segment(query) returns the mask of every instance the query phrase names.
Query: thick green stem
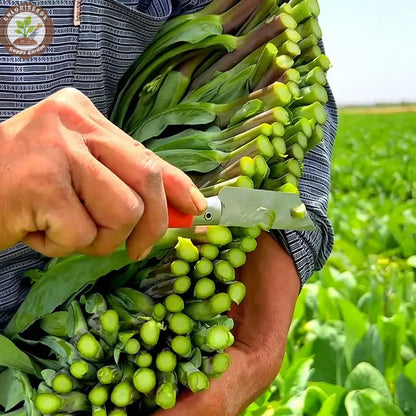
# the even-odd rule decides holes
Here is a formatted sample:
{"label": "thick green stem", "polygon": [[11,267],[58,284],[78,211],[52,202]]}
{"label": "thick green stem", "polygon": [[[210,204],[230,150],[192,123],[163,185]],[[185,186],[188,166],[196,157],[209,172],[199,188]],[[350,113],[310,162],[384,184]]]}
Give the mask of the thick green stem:
{"label": "thick green stem", "polygon": [[230,297],[231,301],[237,304],[238,305],[242,302],[245,297],[246,293],[246,286],[241,282],[232,282],[228,287],[228,294]]}
{"label": "thick green stem", "polygon": [[310,139],[309,139],[307,148],[305,151],[306,153],[310,151],[313,148],[320,143],[321,143],[324,138],[324,133],[323,129],[321,125],[317,124]]}
{"label": "thick green stem", "polygon": [[234,341],[234,338],[229,329],[221,325],[210,327],[202,327],[193,334],[192,338],[195,345],[199,347],[203,351],[208,352],[212,352],[225,349],[232,345]]}
{"label": "thick green stem", "polygon": [[171,350],[167,349],[162,351],[157,355],[155,364],[157,369],[162,372],[173,372],[175,369],[177,364],[177,360],[176,356]]}
{"label": "thick green stem", "polygon": [[324,71],[321,67],[315,67],[305,75],[303,75],[300,81],[300,86],[302,87],[315,84],[324,85],[326,85],[327,81],[326,75]]}
{"label": "thick green stem", "polygon": [[196,393],[200,392],[204,390],[208,390],[209,386],[209,381],[206,375],[195,367],[192,363],[188,362],[179,363],[178,368],[178,374],[179,380],[181,384],[188,388],[193,392]]}
{"label": "thick green stem", "polygon": [[193,277],[197,279],[199,279],[206,276],[209,276],[212,272],[214,268],[212,261],[207,259],[208,258],[202,258],[197,262],[195,263],[193,273]]}
{"label": "thick green stem", "polygon": [[181,312],[179,313],[175,313],[167,317],[169,324],[169,329],[174,333],[178,335],[186,335],[190,333],[194,327],[194,323],[192,319],[188,316]]}
{"label": "thick green stem", "polygon": [[236,247],[239,248],[246,253],[248,253],[252,252],[256,249],[257,245],[257,242],[255,238],[250,236],[246,236],[235,240],[228,247],[232,248]]}
{"label": "thick green stem", "polygon": [[85,394],[78,392],[72,392],[64,395],[60,395],[48,393],[37,395],[35,403],[36,407],[41,413],[46,415],[56,413],[65,413],[86,412],[90,411],[90,405],[87,397]]}
{"label": "thick green stem", "polygon": [[176,374],[177,373],[171,372],[169,373],[161,373],[158,377],[159,384],[157,389],[156,396],[155,400],[157,405],[163,409],[169,409],[174,407],[176,403],[176,399],[177,385],[178,382]]}
{"label": "thick green stem", "polygon": [[305,38],[311,35],[311,34],[315,35],[318,39],[322,39],[322,32],[320,26],[318,22],[315,18],[312,18],[301,24],[297,26],[296,30],[297,30],[300,35],[304,38]]}
{"label": "thick green stem", "polygon": [[231,306],[231,300],[228,294],[224,293],[219,293],[205,300],[192,301],[186,304],[185,313],[193,319],[197,321],[203,322],[208,321],[212,319],[216,316],[229,310]]}
{"label": "thick green stem", "polygon": [[210,244],[203,244],[198,246],[198,249],[201,255],[201,257],[204,257],[210,260],[214,260],[219,254],[219,249],[216,245]]}
{"label": "thick green stem", "polygon": [[278,163],[274,165],[270,166],[270,177],[274,178],[278,178],[288,173],[290,173],[294,175],[299,178],[301,177],[302,173],[302,167],[300,163],[295,159],[289,159],[282,163]]}
{"label": "thick green stem", "polygon": [[104,357],[104,351],[102,347],[95,337],[91,333],[86,333],[80,337],[77,343],[77,348],[82,358],[92,362],[100,362]]}
{"label": "thick green stem", "polygon": [[300,145],[302,149],[306,149],[308,141],[307,137],[302,131],[298,131],[291,136],[285,139],[286,145],[288,149],[296,143]]}
{"label": "thick green stem", "polygon": [[233,281],[235,278],[235,270],[231,264],[225,260],[215,260],[214,263],[214,274],[217,279],[222,282]]}
{"label": "thick green stem", "polygon": [[147,346],[152,347],[157,345],[160,335],[160,325],[157,321],[153,320],[144,323],[140,329],[140,336],[142,340]]}
{"label": "thick green stem", "polygon": [[296,23],[293,18],[286,14],[282,14],[275,17],[273,20],[262,25],[252,32],[237,39],[237,48],[232,52],[227,54],[219,60],[206,71],[194,80],[191,85],[191,88],[194,89],[213,78],[214,74],[218,71],[223,72],[228,70],[240,62],[255,50],[269,41],[287,29],[296,29]]}
{"label": "thick green stem", "polygon": [[289,56],[285,55],[279,55],[274,61],[271,66],[269,70],[260,81],[256,88],[263,88],[275,82],[280,79],[283,73],[292,67],[294,63],[293,59]]}
{"label": "thick green stem", "polygon": [[172,294],[167,297],[166,297],[164,301],[164,305],[167,311],[171,313],[175,313],[180,312],[184,309],[184,303],[183,298],[176,294]]}
{"label": "thick green stem", "polygon": [[109,386],[97,385],[91,390],[88,396],[88,398],[91,404],[99,407],[105,405],[105,403],[109,400],[110,392],[110,388]]}
{"label": "thick green stem", "polygon": [[224,187],[232,187],[249,188],[251,189],[255,187],[251,178],[246,176],[237,176],[237,177],[227,180],[211,186],[200,188],[201,193],[206,197],[216,196]]}
{"label": "thick green stem", "polygon": [[148,368],[140,368],[134,373],[133,382],[134,386],[138,392],[145,394],[150,393],[155,387],[157,382],[155,373],[152,369]]}
{"label": "thick green stem", "polygon": [[158,322],[162,322],[167,312],[165,306],[161,303],[159,303],[155,305],[153,313],[153,318]]}
{"label": "thick green stem", "polygon": [[321,54],[316,58],[312,61],[306,64],[300,65],[296,65],[295,69],[302,75],[309,73],[312,69],[316,67],[320,67],[324,72],[328,71],[331,65],[330,61],[326,55]]}
{"label": "thick green stem", "polygon": [[119,367],[114,365],[113,365],[102,367],[98,370],[97,374],[97,378],[100,383],[104,385],[112,384],[116,384],[120,382],[122,378],[123,374],[123,370]]}
{"label": "thick green stem", "polygon": [[229,367],[231,363],[231,357],[226,353],[220,353],[210,357],[203,357],[201,369],[209,378],[217,378],[225,372]]}
{"label": "thick green stem", "polygon": [[177,257],[187,262],[194,262],[198,260],[199,258],[199,253],[197,248],[193,243],[191,239],[187,238],[178,237],[178,242],[176,246],[175,247]]}
{"label": "thick green stem", "polygon": [[97,372],[96,368],[91,364],[86,361],[80,360],[73,362],[70,367],[70,372],[76,379],[88,381],[94,380],[96,378]]}
{"label": "thick green stem", "polygon": [[327,115],[324,106],[318,102],[305,106],[302,106],[293,108],[292,112],[295,119],[300,118],[305,118],[309,120],[315,120],[318,124],[322,125],[326,123]]}
{"label": "thick green stem", "polygon": [[51,383],[51,386],[56,393],[61,394],[65,394],[69,393],[74,390],[74,389],[76,385],[75,379],[69,374],[67,370],[62,370],[54,376]]}
{"label": "thick green stem", "polygon": [[113,404],[118,407],[123,407],[131,405],[139,399],[139,393],[134,387],[130,380],[125,380],[116,385],[113,390],[111,394],[110,399]]}
{"label": "thick green stem", "polygon": [[195,284],[193,292],[193,295],[195,299],[199,299],[201,300],[206,299],[214,295],[215,293],[216,288],[215,283],[214,281],[208,278],[200,278]]}
{"label": "thick green stem", "polygon": [[153,358],[151,354],[145,351],[142,351],[136,356],[135,361],[136,365],[141,368],[146,368],[150,367],[153,361]]}
{"label": "thick green stem", "polygon": [[69,314],[68,315],[68,335],[70,338],[79,339],[83,334],[87,333],[89,329],[87,323],[85,319],[79,302],[74,300],[71,303],[68,309]]}
{"label": "thick green stem", "polygon": [[189,357],[193,347],[192,344],[191,340],[188,336],[178,335],[174,337],[170,340],[170,345],[173,351],[178,355],[185,358]]}
{"label": "thick green stem", "polygon": [[228,261],[231,265],[232,267],[236,268],[240,267],[244,265],[246,261],[246,256],[245,252],[238,248],[230,248],[221,252],[221,259]]}
{"label": "thick green stem", "polygon": [[61,337],[68,337],[68,329],[69,313],[66,311],[57,311],[59,312],[54,312],[50,314],[46,315],[40,319],[40,326],[43,331],[50,335]]}
{"label": "thick green stem", "polygon": [[252,179],[254,184],[255,189],[261,188],[261,185],[264,180],[269,174],[269,168],[267,163],[263,157],[259,155],[257,155],[254,159],[256,172]]}

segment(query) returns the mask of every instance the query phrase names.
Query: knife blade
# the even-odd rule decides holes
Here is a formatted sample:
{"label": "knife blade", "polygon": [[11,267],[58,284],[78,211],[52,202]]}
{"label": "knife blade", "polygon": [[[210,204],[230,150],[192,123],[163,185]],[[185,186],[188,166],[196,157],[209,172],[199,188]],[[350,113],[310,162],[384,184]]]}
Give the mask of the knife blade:
{"label": "knife blade", "polygon": [[217,196],[207,197],[207,208],[202,215],[194,216],[180,212],[172,206],[168,206],[169,222],[169,228],[187,228],[200,225],[218,225],[248,227],[259,225],[266,229],[276,229],[310,231],[315,229],[314,225],[307,212],[305,206],[297,194],[272,191],[233,187],[223,187]]}

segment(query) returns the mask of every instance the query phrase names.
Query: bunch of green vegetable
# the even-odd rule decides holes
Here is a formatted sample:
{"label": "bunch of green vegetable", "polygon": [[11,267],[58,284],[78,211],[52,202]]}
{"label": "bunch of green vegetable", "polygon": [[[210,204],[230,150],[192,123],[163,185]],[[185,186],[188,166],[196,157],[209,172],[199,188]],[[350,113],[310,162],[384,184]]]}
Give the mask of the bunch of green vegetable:
{"label": "bunch of green vegetable", "polygon": [[[7,411],[25,399],[24,412],[35,415],[81,413],[122,415],[135,411],[151,411],[156,407],[169,408],[175,405],[177,395],[184,387],[196,392],[209,388],[209,378],[219,377],[229,366],[230,357],[223,351],[233,343],[233,320],[225,316],[234,301],[238,305],[245,296],[245,286],[236,280],[236,270],[246,262],[246,254],[254,250],[262,227],[238,228],[211,226],[185,230],[169,230],[145,261],[131,263],[122,247],[106,258],[76,256],[52,261],[46,270],[27,273],[34,284],[27,298],[6,328],[6,334],[16,345],[4,337],[0,341],[20,355],[12,363],[0,354],[0,364],[11,368],[0,375],[13,381],[0,403]],[[318,45],[322,34],[317,19],[320,10],[316,0],[265,1],[255,0],[216,0],[200,12],[175,18],[165,25],[153,43],[129,70],[113,111],[112,120],[133,137],[164,159],[190,174],[205,196],[215,195],[226,185],[297,193],[305,154],[322,140],[326,114],[324,106],[328,98],[324,87],[329,61]]]}

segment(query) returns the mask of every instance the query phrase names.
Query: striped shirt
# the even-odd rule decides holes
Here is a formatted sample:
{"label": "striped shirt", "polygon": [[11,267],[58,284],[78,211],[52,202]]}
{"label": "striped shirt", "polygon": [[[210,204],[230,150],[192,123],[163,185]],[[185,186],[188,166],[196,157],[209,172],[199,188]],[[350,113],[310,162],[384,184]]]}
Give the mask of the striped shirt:
{"label": "striped shirt", "polygon": [[[81,0],[81,26],[73,26],[74,0],[33,0],[35,5],[45,8],[54,22],[54,39],[44,54],[27,60],[8,54],[0,44],[0,123],[62,88],[68,86],[74,87],[86,94],[103,114],[107,116],[113,103],[118,82],[126,71],[152,40],[159,29],[168,18],[177,14],[195,11],[211,0]],[[306,281],[314,271],[322,267],[330,253],[333,242],[333,232],[326,215],[329,190],[329,169],[331,154],[337,126],[337,110],[331,93],[330,100],[327,106],[329,117],[324,129],[325,141],[311,152],[305,160],[304,175],[300,183],[301,196],[317,226],[315,232],[277,232],[276,236],[292,255],[302,281]],[[43,267],[49,260],[21,243],[0,253],[0,327],[8,321],[27,293],[28,284],[21,276],[25,270]],[[22,3],[16,0],[0,0],[0,17],[10,7]]]}

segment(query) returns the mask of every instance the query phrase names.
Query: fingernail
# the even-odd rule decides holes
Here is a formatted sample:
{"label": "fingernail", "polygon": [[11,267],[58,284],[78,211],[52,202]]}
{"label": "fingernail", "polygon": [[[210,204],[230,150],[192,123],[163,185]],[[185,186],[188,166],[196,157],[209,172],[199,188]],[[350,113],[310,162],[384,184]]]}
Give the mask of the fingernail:
{"label": "fingernail", "polygon": [[144,260],[151,252],[153,248],[153,246],[151,246],[149,247],[143,251],[143,253],[138,257],[138,261]]}
{"label": "fingernail", "polygon": [[207,204],[205,197],[202,194],[198,189],[197,187],[193,185],[190,190],[190,195],[195,206],[199,212],[202,212],[206,210]]}

